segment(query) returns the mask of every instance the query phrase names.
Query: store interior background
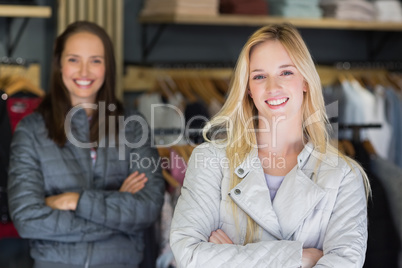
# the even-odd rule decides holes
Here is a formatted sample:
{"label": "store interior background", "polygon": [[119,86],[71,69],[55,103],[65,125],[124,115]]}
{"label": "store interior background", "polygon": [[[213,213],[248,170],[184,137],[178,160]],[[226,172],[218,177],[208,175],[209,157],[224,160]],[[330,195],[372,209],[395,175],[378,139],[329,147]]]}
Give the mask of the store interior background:
{"label": "store interior background", "polygon": [[[124,0],[124,65],[132,65],[175,64],[179,63],[186,64],[205,64],[205,66],[220,66],[233,67],[241,49],[247,39],[258,27],[244,26],[185,25],[178,25],[170,24],[165,27],[158,41],[146,59],[142,55],[142,26],[137,19],[143,5],[143,0]],[[316,63],[332,65],[338,62],[364,62],[371,63],[391,61],[395,62],[402,61],[402,31],[377,31],[334,29],[315,29],[299,28],[301,33]],[[31,62],[36,62],[40,64],[41,72],[41,87],[47,91],[50,71],[50,65],[53,43],[56,36],[57,14],[56,1],[50,0],[37,0],[38,5],[52,6],[52,17],[48,19],[31,18],[16,47],[11,58],[21,57]],[[0,16],[0,57],[6,56],[5,41],[5,18]],[[22,18],[14,18],[11,27],[11,36],[14,38],[18,29],[22,22]],[[148,37],[157,32],[158,26],[149,26],[147,31]]]}
{"label": "store interior background", "polygon": [[[220,67],[233,68],[243,45],[251,34],[260,27],[237,25],[230,26],[214,25],[201,25],[167,24],[161,33],[158,40],[146,58],[143,54],[143,40],[144,26],[137,20],[145,0],[124,0],[123,35],[123,62],[117,63],[126,66],[143,66],[159,68],[192,68],[196,67],[207,68]],[[308,47],[316,64],[335,67],[338,62],[365,63],[370,68],[377,68],[387,63],[395,63],[389,71],[402,71],[402,31],[334,29],[314,28],[298,28]],[[20,57],[29,62],[40,64],[40,85],[45,91],[49,90],[50,69],[53,45],[57,32],[57,0],[35,0],[38,5],[49,6],[53,9],[51,18],[30,18],[26,28],[12,55],[7,55],[6,48],[6,17],[0,17],[0,57],[7,56],[14,58]],[[23,18],[13,18],[10,29],[13,40],[23,22]],[[160,25],[148,25],[146,33],[150,40],[157,33]],[[125,102],[131,99],[132,95],[138,95],[138,91],[127,91],[123,89]],[[378,236],[388,236],[385,223],[383,229],[378,231]],[[400,249],[400,242],[393,240],[396,246]]]}

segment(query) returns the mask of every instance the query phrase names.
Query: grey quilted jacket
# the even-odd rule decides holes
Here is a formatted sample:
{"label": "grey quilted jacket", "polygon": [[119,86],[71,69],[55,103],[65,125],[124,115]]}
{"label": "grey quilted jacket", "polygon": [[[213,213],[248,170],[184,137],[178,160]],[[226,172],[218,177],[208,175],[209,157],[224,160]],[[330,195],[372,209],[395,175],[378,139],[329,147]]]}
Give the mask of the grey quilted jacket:
{"label": "grey quilted jacket", "polygon": [[[141,161],[132,161],[130,168],[130,159],[146,159],[150,162],[157,163],[158,151],[150,146],[149,131],[143,131],[148,137],[143,145],[136,149],[120,143],[121,147],[98,147],[96,161],[93,167],[89,148],[79,148],[68,141],[62,149],[47,137],[47,130],[41,115],[35,113],[24,118],[19,124],[13,136],[8,188],[11,217],[20,235],[30,240],[32,258],[40,262],[59,263],[73,265],[125,265],[135,268],[142,259],[144,245],[143,230],[154,222],[158,216],[163,203],[164,183],[160,168],[153,165],[140,165]],[[45,205],[45,197],[65,192],[79,192],[80,196],[76,211],[55,210]],[[145,173],[148,178],[145,188],[135,194],[117,191],[127,176],[137,170]],[[89,142],[89,123],[84,110],[79,110],[72,118],[72,135],[80,142]],[[125,139],[133,144],[141,139],[143,130],[135,119],[125,125]],[[135,113],[134,117],[138,119],[140,115]]]}
{"label": "grey quilted jacket", "polygon": [[[313,247],[323,250],[324,254],[315,267],[362,267],[365,257],[367,238],[367,205],[362,177],[357,168],[351,169],[347,163],[336,155],[326,155],[318,170],[316,168],[317,159],[311,144],[307,144],[298,157],[298,163],[285,177],[272,203],[256,148],[251,152],[242,164],[236,168],[235,173],[243,180],[231,190],[229,180],[229,167],[224,148],[220,148],[210,143],[206,143],[194,149],[190,159],[182,190],[173,217],[170,240],[172,250],[179,267],[271,267],[286,268],[301,267],[302,249]],[[244,245],[247,222],[246,213],[260,226],[260,240]],[[234,244],[215,244],[208,242],[210,234],[219,228],[227,234]],[[232,211],[230,199],[237,203],[237,227]]]}

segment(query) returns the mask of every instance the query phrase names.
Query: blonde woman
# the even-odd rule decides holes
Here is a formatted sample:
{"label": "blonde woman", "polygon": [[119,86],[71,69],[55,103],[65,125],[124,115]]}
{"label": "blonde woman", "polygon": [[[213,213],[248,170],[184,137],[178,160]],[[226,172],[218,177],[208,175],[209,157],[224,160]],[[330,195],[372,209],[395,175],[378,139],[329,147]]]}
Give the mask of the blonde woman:
{"label": "blonde woman", "polygon": [[221,111],[204,129],[204,137],[209,141],[197,147],[191,157],[180,197],[176,206],[171,229],[171,246],[179,267],[363,267],[367,241],[367,198],[370,192],[367,176],[358,164],[342,155],[330,145],[326,127],[328,122],[321,90],[320,80],[309,52],[298,31],[290,24],[265,26],[254,33],[246,43],[239,57],[227,100]]}

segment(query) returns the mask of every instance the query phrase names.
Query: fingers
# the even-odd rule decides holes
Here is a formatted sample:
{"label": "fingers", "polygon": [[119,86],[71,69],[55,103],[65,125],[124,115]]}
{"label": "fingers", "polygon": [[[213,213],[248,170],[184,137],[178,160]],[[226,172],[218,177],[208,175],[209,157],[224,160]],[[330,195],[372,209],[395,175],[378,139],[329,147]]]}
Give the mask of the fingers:
{"label": "fingers", "polygon": [[135,183],[131,185],[127,188],[127,191],[131,193],[135,193],[139,191],[145,187],[145,183],[146,183],[148,179],[145,176],[142,180],[138,181]]}
{"label": "fingers", "polygon": [[45,204],[53,209],[64,210],[75,210],[77,206],[79,195],[78,193],[71,192],[67,192],[58,195],[50,196],[45,198]]}
{"label": "fingers", "polygon": [[304,250],[303,248],[302,259],[302,267],[305,268],[309,268],[315,266],[318,261],[323,255],[323,251],[315,248],[305,248]]}
{"label": "fingers", "polygon": [[212,232],[210,237],[208,241],[216,244],[233,244],[233,243],[229,237],[227,236],[225,232],[220,229],[217,230]]}
{"label": "fingers", "polygon": [[148,180],[144,173],[139,174],[139,172],[137,171],[128,176],[123,183],[119,191],[124,192],[136,193],[137,192],[144,188],[147,181]]}

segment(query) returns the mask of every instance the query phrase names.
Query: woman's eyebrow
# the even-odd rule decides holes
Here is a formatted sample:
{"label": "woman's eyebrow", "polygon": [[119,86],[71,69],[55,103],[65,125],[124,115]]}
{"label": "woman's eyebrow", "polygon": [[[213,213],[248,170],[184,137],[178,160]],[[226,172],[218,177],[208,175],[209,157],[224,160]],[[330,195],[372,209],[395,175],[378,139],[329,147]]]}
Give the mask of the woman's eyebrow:
{"label": "woman's eyebrow", "polygon": [[261,69],[254,69],[256,70],[251,71],[251,73],[256,72],[261,72],[265,70]]}
{"label": "woman's eyebrow", "polygon": [[291,67],[296,68],[294,65],[290,64],[285,64],[278,67],[281,68],[286,68]]}

